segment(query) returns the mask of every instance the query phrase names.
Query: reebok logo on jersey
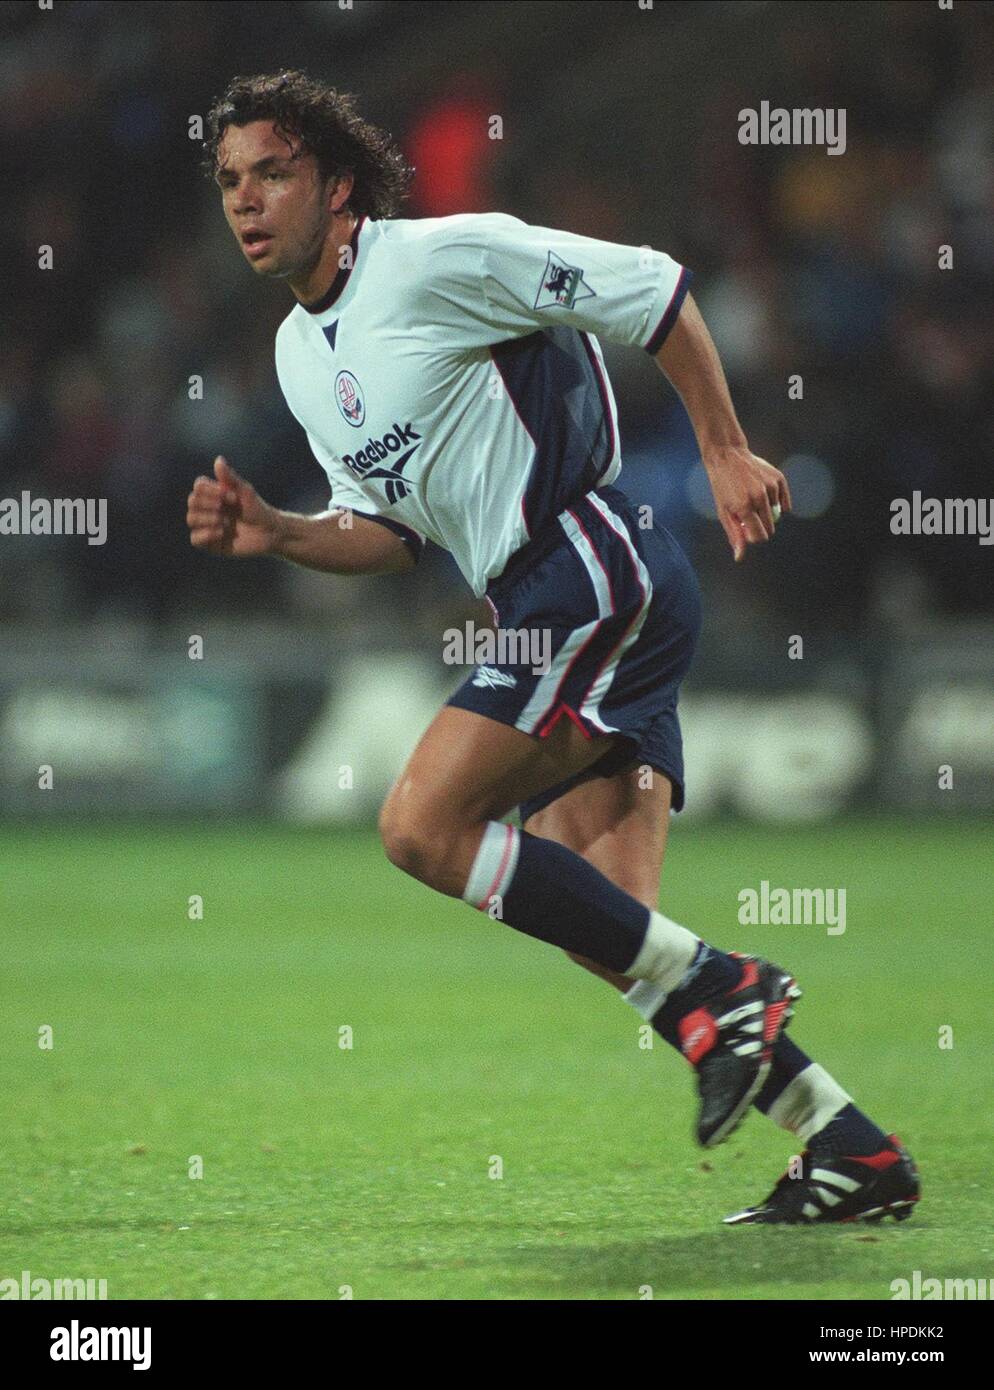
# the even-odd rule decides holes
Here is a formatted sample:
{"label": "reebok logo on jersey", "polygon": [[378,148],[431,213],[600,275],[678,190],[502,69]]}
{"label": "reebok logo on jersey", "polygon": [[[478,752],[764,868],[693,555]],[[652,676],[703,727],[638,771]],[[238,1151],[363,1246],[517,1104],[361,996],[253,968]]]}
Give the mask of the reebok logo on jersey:
{"label": "reebok logo on jersey", "polygon": [[[403,469],[417,449],[422,438],[409,421],[404,427],[394,422],[391,430],[381,438],[370,437],[361,451],[343,456],[343,462],[363,480],[383,480],[387,501],[392,503],[402,499],[412,490],[410,482],[402,477]],[[374,465],[391,456],[413,440],[419,441],[397,458],[392,460],[392,467],[380,468]]]}
{"label": "reebok logo on jersey", "polygon": [[534,307],[538,309],[557,306],[571,309],[577,300],[595,296],[595,292],[583,280],[584,273],[581,268],[569,265],[550,250]]}
{"label": "reebok logo on jersey", "polygon": [[480,666],[475,674],[472,682],[474,686],[485,688],[512,687],[516,686],[518,680],[514,676],[500,671],[495,668],[486,666]]}

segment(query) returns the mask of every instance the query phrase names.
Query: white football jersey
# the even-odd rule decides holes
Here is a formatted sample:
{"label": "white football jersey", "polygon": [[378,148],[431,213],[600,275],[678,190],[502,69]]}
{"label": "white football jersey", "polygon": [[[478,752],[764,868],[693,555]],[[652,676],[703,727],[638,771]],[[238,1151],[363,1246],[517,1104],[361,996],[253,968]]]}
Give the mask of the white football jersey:
{"label": "white football jersey", "polygon": [[678,314],[692,274],[664,253],[528,225],[513,216],[493,213],[415,220],[360,220],[352,237],[352,266],[341,270],[320,302],[295,306],[276,333],[276,365],[281,389],[331,484],[331,504],[376,519],[401,535],[418,555],[426,537],[450,552],[477,596],[525,542],[577,497],[615,480],[621,467],[616,405],[596,335],[656,352]]}

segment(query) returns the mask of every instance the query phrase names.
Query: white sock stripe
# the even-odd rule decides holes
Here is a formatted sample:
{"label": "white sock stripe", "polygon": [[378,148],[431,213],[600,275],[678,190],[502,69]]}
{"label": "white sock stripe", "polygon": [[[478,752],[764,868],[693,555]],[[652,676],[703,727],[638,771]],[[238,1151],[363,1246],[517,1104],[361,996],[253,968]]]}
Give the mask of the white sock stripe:
{"label": "white sock stripe", "polygon": [[520,848],[520,833],[515,827],[496,822],[489,822],[486,828],[471,869],[462,898],[481,910],[486,910],[494,896],[503,896],[511,882],[516,869]]}
{"label": "white sock stripe", "polygon": [[641,947],[634,961],[624,973],[635,978],[651,981],[668,994],[679,984],[694,958],[699,940],[693,933],[656,911],[651,911],[648,927]]}
{"label": "white sock stripe", "polygon": [[852,1098],[818,1063],[811,1063],[793,1078],[771,1105],[768,1114],[773,1122],[806,1142],[827,1125]]}
{"label": "white sock stripe", "polygon": [[625,1000],[632,1005],[645,1021],[650,1022],[667,998],[667,992],[657,985],[647,980],[638,980],[624,995]]}

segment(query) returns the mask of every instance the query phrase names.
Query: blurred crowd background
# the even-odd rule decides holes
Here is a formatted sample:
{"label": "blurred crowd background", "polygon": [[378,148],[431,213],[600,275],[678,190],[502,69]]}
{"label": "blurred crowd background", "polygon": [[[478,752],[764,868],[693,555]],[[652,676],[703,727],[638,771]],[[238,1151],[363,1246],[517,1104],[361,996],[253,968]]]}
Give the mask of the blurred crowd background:
{"label": "blurred crowd background", "polygon": [[[234,74],[299,65],[359,94],[366,117],[393,131],[418,172],[408,216],[501,209],[535,223],[667,250],[697,273],[694,290],[719,345],[742,421],[757,453],[793,469],[801,518],[777,538],[783,564],[758,563],[757,598],[811,625],[858,626],[899,586],[908,605],[961,613],[991,604],[989,553],[975,543],[889,538],[887,503],[916,489],[939,496],[988,494],[994,435],[994,16],[989,5],[843,4],[658,3],[650,13],[631,3],[362,3],[95,3],[91,0],[41,12],[29,2],[2,7],[5,280],[0,435],[5,493],[108,497],[111,527],[106,547],[26,544],[0,590],[2,617],[89,618],[104,611],[156,621],[196,610],[208,594],[239,611],[293,613],[297,587],[290,569],[269,564],[229,566],[191,553],[182,520],[189,483],[221,450],[279,505],[323,506],[322,476],[277,389],[272,351],[275,328],[293,304],[285,287],[256,280],[233,243],[187,127]],[[611,349],[631,489],[655,503],[718,588],[728,559],[716,526],[695,509],[694,450],[682,408],[652,364]],[[739,144],[737,112],[766,100],[774,105],[846,107],[847,152]],[[419,577],[420,600],[462,589],[453,568],[435,555]],[[203,374],[206,402],[188,400],[188,377]],[[54,269],[36,268],[40,244],[53,245]],[[804,400],[788,400],[787,378],[802,375]],[[954,247],[954,270],[938,270],[940,245]],[[503,140],[488,139],[489,115],[503,117]]]}
{"label": "blurred crowd background", "polygon": [[[994,19],[990,4],[870,3],[598,3],[377,3],[227,3],[58,1],[50,12],[28,2],[0,5],[4,278],[0,396],[0,495],[107,497],[109,543],[91,548],[75,538],[0,539],[0,619],[4,632],[201,629],[209,619],[271,623],[284,634],[397,632],[437,649],[440,626],[477,609],[449,559],[431,549],[413,578],[333,581],[272,562],[229,563],[191,551],[184,522],[186,492],[220,451],[277,505],[317,511],[328,499],[323,475],[280,396],[273,364],[273,333],[294,302],[285,286],[255,278],[232,239],[188,128],[235,75],[298,66],[358,95],[363,115],[393,132],[418,172],[406,216],[492,210],[610,240],[661,247],[695,271],[693,290],[715,337],[753,450],[788,470],[798,511],[742,576],[710,511],[692,433],[680,402],[646,355],[605,345],[620,410],[626,490],[655,507],[692,555],[706,596],[708,641],[750,642],[756,632],[857,639],[870,654],[880,634],[992,613],[991,552],[973,537],[898,537],[889,532],[890,501],[918,489],[928,496],[990,497],[994,423]],[[739,144],[739,110],[766,101],[777,107],[845,107],[847,151]],[[191,375],[204,376],[204,401],[188,399]],[[53,246],[54,269],[38,270],[40,245]],[[788,378],[801,376],[803,399],[789,399]],[[502,139],[488,138],[490,116],[502,117]],[[941,246],[953,248],[953,269],[939,269]]]}

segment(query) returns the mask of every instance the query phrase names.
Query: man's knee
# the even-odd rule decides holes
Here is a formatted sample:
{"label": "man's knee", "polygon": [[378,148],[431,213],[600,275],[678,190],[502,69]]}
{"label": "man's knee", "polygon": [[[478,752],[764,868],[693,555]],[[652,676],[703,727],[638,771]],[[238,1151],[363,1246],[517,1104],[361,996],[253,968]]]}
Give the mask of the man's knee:
{"label": "man's knee", "polygon": [[417,817],[399,807],[391,795],[385,802],[379,815],[379,833],[387,857],[392,864],[414,877],[421,878],[429,857],[428,837],[423,826]]}
{"label": "man's knee", "polygon": [[432,812],[430,807],[408,803],[401,807],[393,796],[388,796],[379,816],[379,832],[387,857],[393,865],[427,885],[446,891],[448,875],[445,870],[452,857],[452,848],[458,836],[457,828],[451,826],[440,811]]}

